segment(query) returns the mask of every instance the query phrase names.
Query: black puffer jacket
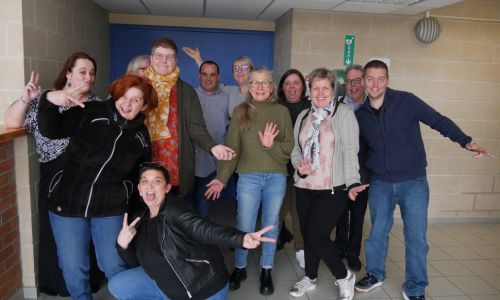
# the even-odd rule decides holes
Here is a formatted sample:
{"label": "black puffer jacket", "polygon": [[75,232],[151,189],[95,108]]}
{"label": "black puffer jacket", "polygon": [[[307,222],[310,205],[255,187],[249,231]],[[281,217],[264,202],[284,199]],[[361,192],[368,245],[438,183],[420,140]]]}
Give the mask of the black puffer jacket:
{"label": "black puffer jacket", "polygon": [[[171,267],[185,289],[188,298],[199,299],[201,294],[204,298],[211,295],[206,295],[206,290],[213,290],[218,291],[226,285],[229,277],[222,254],[216,245],[228,247],[242,247],[245,233],[234,228],[219,225],[203,220],[193,212],[187,201],[172,194],[168,194],[166,201],[157,217],[160,218],[157,231],[162,253],[165,258],[165,265]],[[136,254],[144,247],[134,243],[143,232],[139,223],[137,235],[126,250],[122,249],[117,243],[116,246],[121,257],[131,268],[140,265]],[[144,220],[149,217],[149,210],[145,210],[140,219]],[[169,287],[158,286],[165,291]],[[158,282],[157,278],[152,278]]]}
{"label": "black puffer jacket", "polygon": [[49,209],[54,213],[65,216],[86,217],[98,217],[120,215],[126,211],[127,203],[135,187],[139,163],[151,160],[151,150],[149,134],[144,124],[145,116],[141,113],[133,120],[126,120],[118,113],[112,99],[102,102],[86,103],[85,108],[75,107],[62,113],[58,113],[58,106],[54,105],[47,100],[45,93],[41,96],[38,115],[39,128],[42,135],[52,139],[67,137],[71,137],[69,146],[57,163],[50,181],[48,199]]}

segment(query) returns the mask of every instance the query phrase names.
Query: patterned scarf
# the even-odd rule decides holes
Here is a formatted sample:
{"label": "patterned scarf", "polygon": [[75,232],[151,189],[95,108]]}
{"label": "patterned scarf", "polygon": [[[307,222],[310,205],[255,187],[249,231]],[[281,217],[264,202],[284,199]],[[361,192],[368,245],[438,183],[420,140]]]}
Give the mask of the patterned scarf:
{"label": "patterned scarf", "polygon": [[162,75],[155,72],[152,66],[149,66],[144,73],[146,77],[150,79],[151,83],[158,95],[158,107],[150,112],[149,113],[145,123],[149,130],[151,141],[156,141],[162,139],[170,138],[171,135],[167,125],[170,107],[170,103],[169,102],[171,90],[178,81],[180,71],[178,65],[173,71],[173,72],[167,75]]}
{"label": "patterned scarf", "polygon": [[312,123],[307,134],[307,138],[304,142],[303,151],[303,159],[311,159],[311,164],[312,170],[315,170],[320,164],[320,153],[319,155],[320,148],[319,139],[320,129],[320,125],[322,121],[326,118],[330,117],[333,113],[336,101],[332,100],[329,106],[325,108],[317,108],[312,101],[311,105],[312,119]]}

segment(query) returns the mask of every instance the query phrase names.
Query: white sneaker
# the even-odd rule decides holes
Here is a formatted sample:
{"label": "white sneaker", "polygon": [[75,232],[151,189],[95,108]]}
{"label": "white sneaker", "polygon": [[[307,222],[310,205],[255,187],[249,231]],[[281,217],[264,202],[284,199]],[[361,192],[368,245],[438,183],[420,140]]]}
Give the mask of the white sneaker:
{"label": "white sneaker", "polygon": [[346,278],[337,280],[334,284],[338,286],[339,292],[339,300],[352,300],[354,295],[354,287],[356,279],[355,274],[353,273],[349,270],[347,270],[347,274]]}
{"label": "white sneaker", "polygon": [[298,281],[290,291],[290,295],[294,297],[300,297],[302,296],[308,291],[316,288],[316,279],[310,279],[309,277],[305,276],[299,281]]}
{"label": "white sneaker", "polygon": [[305,269],[305,263],[304,250],[299,250],[298,252],[297,250],[295,254],[296,258],[296,259],[299,265],[302,269]]}

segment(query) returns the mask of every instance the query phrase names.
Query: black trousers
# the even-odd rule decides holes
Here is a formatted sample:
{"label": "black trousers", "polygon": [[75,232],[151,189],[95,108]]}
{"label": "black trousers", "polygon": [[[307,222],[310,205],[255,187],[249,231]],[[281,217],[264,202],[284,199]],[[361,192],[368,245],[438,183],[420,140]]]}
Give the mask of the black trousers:
{"label": "black trousers", "polygon": [[330,234],[342,215],[347,203],[346,191],[337,191],[332,195],[331,190],[313,190],[296,188],[296,199],[301,231],[304,239],[305,263],[305,275],[312,279],[318,278],[317,276],[320,260],[323,260],[333,275],[338,279],[344,279],[347,275],[347,271],[342,261],[336,246],[330,238]]}
{"label": "black trousers", "polygon": [[335,244],[341,255],[348,257],[359,257],[361,248],[363,227],[365,214],[367,208],[368,196],[368,189],[367,189],[360,193],[359,194],[354,202],[349,199],[343,214],[337,225],[336,232]]}

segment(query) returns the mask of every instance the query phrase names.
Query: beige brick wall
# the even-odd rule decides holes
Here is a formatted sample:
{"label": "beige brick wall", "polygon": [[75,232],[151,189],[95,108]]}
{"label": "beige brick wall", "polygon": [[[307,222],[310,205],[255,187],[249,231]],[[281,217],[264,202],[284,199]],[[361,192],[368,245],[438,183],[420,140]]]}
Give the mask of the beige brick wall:
{"label": "beige brick wall", "polygon": [[20,95],[20,83],[24,82],[24,59],[22,41],[22,2],[18,0],[6,0],[2,2],[0,13],[0,71],[0,98],[0,123],[3,123],[3,116],[6,109],[10,102],[9,99],[14,99]]}
{"label": "beige brick wall", "polygon": [[[415,37],[413,28],[422,15],[412,16],[388,16],[326,12],[320,11],[295,10],[287,13],[276,22],[275,70],[278,76],[291,67],[299,69],[306,74],[316,67],[323,66],[334,69],[342,68],[344,35],[351,34],[356,36],[354,63],[365,64],[370,58],[379,57],[390,59],[390,87],[413,92],[445,115],[449,116],[466,132],[482,145],[487,146],[496,156],[500,156],[500,23],[489,23],[473,21],[439,19],[442,31],[438,40],[431,44],[420,43]],[[498,220],[500,213],[500,159],[473,159],[469,153],[423,124],[422,128],[429,162],[428,170],[431,189],[430,218],[435,221],[460,222],[475,220]],[[457,4],[432,11],[430,15],[441,15],[474,18],[486,18],[500,20],[500,1],[482,0],[466,0]],[[288,48],[291,56],[287,58]]]}
{"label": "beige brick wall", "polygon": [[98,67],[97,80],[94,90],[99,95],[105,97],[109,78],[109,29],[108,12],[90,0],[23,0],[23,37],[25,60],[25,76],[29,76],[30,70],[37,70],[40,74],[42,87],[52,87],[52,83],[67,57],[72,53],[78,51],[88,52],[96,61]]}

